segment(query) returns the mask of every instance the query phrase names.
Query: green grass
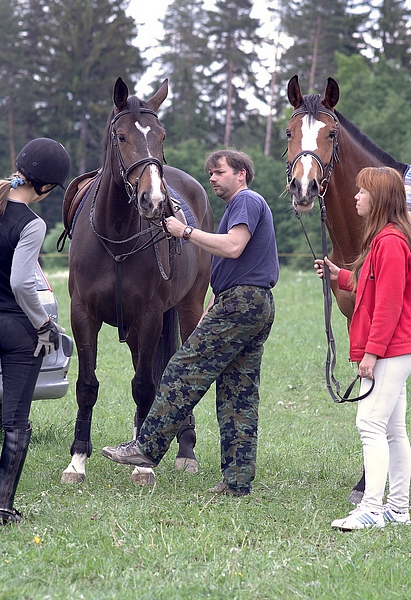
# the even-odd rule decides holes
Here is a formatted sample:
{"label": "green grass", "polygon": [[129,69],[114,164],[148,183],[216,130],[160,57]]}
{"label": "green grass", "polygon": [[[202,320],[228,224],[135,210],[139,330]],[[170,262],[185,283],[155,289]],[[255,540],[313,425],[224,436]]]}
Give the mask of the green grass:
{"label": "green grass", "polygon": [[[284,270],[275,292],[277,317],[263,358],[258,466],[252,495],[243,498],[213,497],[205,490],[220,480],[218,431],[212,389],[195,410],[198,440],[196,450],[201,470],[198,476],[174,472],[175,444],[158,468],[156,488],[136,488],[130,480],[131,468],[115,464],[101,457],[101,447],[131,438],[134,409],[130,391],[132,372],[127,346],[118,343],[116,330],[106,326],[101,333],[97,375],[100,381],[100,396],[94,412],[92,435],[94,451],[87,465],[87,481],[81,486],[63,486],[60,482],[61,472],[68,465],[76,412],[74,388],[78,361],[73,357],[68,395],[62,400],[34,402],[32,411],[33,431],[32,441],[16,498],[16,507],[26,515],[22,525],[0,529],[0,599],[15,600],[139,599],[148,600],[214,599],[219,600],[305,599],[372,600],[408,599],[411,595],[410,529],[392,526],[383,529],[344,533],[330,529],[332,519],[345,516],[351,508],[346,499],[362,470],[361,448],[355,425],[355,405],[335,405],[325,389],[324,368],[326,347],[321,286],[314,272],[300,273]],[[344,319],[334,308],[333,325],[338,351],[337,376],[345,387],[355,375],[347,363],[348,343]],[[60,320],[69,332],[68,301],[65,278],[49,276],[60,304]]]}

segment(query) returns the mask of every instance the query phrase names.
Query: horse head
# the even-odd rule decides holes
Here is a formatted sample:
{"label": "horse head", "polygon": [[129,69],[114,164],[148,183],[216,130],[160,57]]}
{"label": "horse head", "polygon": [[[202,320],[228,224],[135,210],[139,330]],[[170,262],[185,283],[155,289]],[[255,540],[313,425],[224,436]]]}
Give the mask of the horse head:
{"label": "horse head", "polygon": [[[163,147],[165,136],[165,131],[158,118],[157,111],[167,96],[168,92],[168,79],[164,81],[154,95],[148,101],[142,101],[135,96],[128,96],[128,88],[120,76],[115,83],[113,96],[114,108],[110,118],[110,138],[111,150],[112,172],[117,184],[125,186],[131,202],[135,205],[142,217],[148,219],[156,219],[161,217],[168,197],[163,178],[163,164],[164,160]],[[114,169],[117,157],[118,170]]]}
{"label": "horse head", "polygon": [[288,142],[288,160],[287,164],[288,186],[291,196],[294,209],[299,212],[307,212],[312,209],[316,196],[325,194],[334,164],[338,159],[338,120],[333,110],[339,99],[339,87],[337,82],[329,77],[322,101],[319,94],[302,95],[297,75],[293,75],[288,84],[288,98],[294,109],[286,130]]}

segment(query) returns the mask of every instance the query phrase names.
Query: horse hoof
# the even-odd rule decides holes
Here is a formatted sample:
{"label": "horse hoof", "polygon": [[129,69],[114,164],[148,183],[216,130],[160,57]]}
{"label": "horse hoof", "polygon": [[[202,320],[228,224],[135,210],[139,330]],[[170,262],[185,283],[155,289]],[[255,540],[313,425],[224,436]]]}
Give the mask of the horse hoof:
{"label": "horse hoof", "polygon": [[357,490],[353,489],[355,490],[352,490],[348,498],[348,501],[354,505],[356,505],[360,504],[364,494],[364,492]]}
{"label": "horse hoof", "polygon": [[85,480],[85,474],[80,473],[68,472],[63,472],[62,478],[61,479],[61,483],[64,484],[82,484]]}
{"label": "horse hoof", "polygon": [[155,486],[155,476],[154,472],[151,468],[137,467],[132,472],[131,478],[134,484],[138,486]]}
{"label": "horse hoof", "polygon": [[188,473],[197,474],[198,472],[198,463],[196,459],[184,458],[179,458],[177,457],[175,462],[175,466],[176,470],[179,470],[184,471]]}

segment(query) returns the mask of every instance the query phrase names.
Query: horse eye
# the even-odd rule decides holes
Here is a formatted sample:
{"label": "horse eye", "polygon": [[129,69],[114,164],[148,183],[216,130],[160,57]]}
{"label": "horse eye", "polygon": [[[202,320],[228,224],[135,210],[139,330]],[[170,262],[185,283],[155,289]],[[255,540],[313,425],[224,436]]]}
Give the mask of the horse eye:
{"label": "horse eye", "polygon": [[124,134],[120,133],[118,135],[118,140],[121,142],[125,142],[126,140],[126,138]]}
{"label": "horse eye", "polygon": [[332,141],[333,140],[336,138],[336,131],[332,131],[329,133],[329,137]]}
{"label": "horse eye", "polygon": [[286,135],[287,139],[291,139],[291,132],[288,130],[286,130]]}

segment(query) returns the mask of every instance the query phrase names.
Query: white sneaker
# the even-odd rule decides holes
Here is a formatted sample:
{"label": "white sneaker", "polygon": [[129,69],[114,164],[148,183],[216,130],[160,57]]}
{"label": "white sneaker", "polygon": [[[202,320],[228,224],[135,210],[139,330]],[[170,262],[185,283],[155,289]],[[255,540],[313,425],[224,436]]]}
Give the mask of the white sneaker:
{"label": "white sneaker", "polygon": [[387,507],[384,507],[383,517],[386,523],[398,523],[402,524],[407,525],[411,524],[410,517],[410,513],[408,512],[401,513]]}
{"label": "white sneaker", "polygon": [[372,526],[383,528],[385,524],[384,518],[382,513],[379,514],[371,512],[361,507],[358,507],[352,511],[346,518],[334,520],[331,524],[332,528],[340,529],[344,531],[348,531],[357,530]]}

